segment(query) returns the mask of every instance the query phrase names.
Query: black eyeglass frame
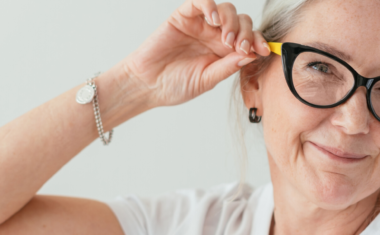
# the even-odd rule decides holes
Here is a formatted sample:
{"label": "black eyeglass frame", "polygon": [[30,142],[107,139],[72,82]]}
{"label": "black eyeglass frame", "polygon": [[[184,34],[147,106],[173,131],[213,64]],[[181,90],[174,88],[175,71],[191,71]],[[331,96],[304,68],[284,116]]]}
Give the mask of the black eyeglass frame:
{"label": "black eyeglass frame", "polygon": [[[366,97],[367,101],[367,105],[369,109],[376,119],[380,121],[380,116],[377,115],[372,105],[371,99],[371,95],[372,89],[376,83],[380,80],[380,76],[373,78],[366,78],[362,76],[357,72],[347,63],[341,59],[333,55],[318,49],[312,47],[299,44],[296,43],[284,42],[281,47],[283,68],[285,77],[289,88],[293,94],[298,100],[307,105],[316,108],[332,108],[337,106],[347,101],[355,92],[360,86],[365,86],[367,91]],[[345,97],[344,97],[338,102],[331,105],[316,105],[308,102],[298,95],[293,83],[292,72],[294,63],[296,59],[300,54],[305,52],[311,52],[323,55],[334,60],[338,62],[344,66],[352,73],[354,80],[354,84],[352,88]]]}

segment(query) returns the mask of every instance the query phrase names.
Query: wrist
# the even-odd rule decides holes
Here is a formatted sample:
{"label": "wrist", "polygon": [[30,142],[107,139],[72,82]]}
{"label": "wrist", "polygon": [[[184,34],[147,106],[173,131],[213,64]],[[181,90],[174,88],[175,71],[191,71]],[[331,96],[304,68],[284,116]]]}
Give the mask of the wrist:
{"label": "wrist", "polygon": [[100,111],[104,129],[105,133],[106,132],[135,116],[148,110],[156,107],[151,97],[152,93],[150,89],[142,82],[134,77],[126,68],[123,63],[119,63],[104,73],[98,76],[95,80],[97,86]]}

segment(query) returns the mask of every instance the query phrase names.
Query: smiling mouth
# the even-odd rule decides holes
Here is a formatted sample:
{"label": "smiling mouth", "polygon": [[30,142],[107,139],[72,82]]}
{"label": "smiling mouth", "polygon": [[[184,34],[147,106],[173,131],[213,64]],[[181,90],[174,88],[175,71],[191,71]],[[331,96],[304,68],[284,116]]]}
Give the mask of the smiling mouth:
{"label": "smiling mouth", "polygon": [[330,159],[338,161],[345,163],[353,163],[361,161],[367,158],[370,155],[361,155],[344,152],[335,148],[330,147],[317,144],[313,142],[310,142],[314,147],[324,154],[327,155]]}

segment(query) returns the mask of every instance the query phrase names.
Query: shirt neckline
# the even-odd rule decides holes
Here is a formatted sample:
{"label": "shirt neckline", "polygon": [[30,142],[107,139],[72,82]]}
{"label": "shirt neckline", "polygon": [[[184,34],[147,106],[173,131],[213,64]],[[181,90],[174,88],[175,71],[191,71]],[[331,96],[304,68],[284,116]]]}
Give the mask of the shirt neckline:
{"label": "shirt neckline", "polygon": [[[262,192],[259,197],[257,207],[257,209],[254,214],[254,220],[252,224],[252,230],[251,235],[269,235],[270,226],[274,210],[274,206],[273,187],[272,182],[262,187]],[[380,233],[380,214],[378,214],[372,222],[366,227],[364,231],[359,234],[361,235],[374,235]]]}
{"label": "shirt neckline", "polygon": [[360,235],[374,235],[379,233],[380,231],[380,214],[378,214],[372,222],[367,226],[365,230],[360,233]]}

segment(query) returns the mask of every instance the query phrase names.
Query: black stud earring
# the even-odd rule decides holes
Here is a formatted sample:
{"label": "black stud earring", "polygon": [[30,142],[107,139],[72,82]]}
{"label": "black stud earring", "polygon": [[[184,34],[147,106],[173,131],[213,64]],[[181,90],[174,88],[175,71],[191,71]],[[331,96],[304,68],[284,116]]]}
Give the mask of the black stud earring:
{"label": "black stud earring", "polygon": [[249,113],[249,119],[251,123],[259,123],[261,120],[261,116],[257,116],[256,114],[257,110],[257,108],[250,108]]}

